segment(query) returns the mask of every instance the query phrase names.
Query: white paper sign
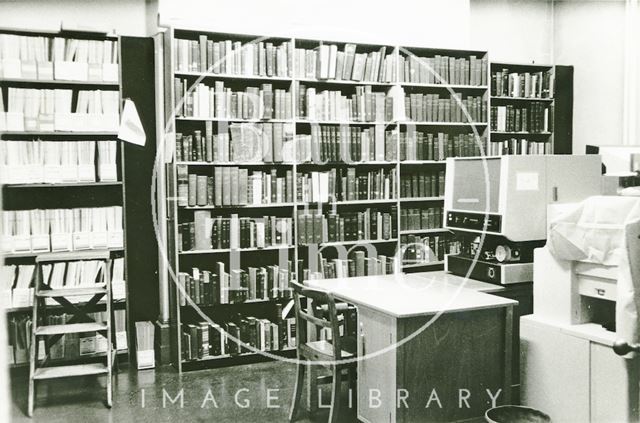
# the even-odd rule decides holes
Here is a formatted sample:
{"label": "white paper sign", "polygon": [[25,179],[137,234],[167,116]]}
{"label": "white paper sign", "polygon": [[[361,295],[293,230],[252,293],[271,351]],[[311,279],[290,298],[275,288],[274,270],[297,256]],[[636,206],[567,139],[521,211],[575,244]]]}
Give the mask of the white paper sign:
{"label": "white paper sign", "polygon": [[118,134],[118,138],[124,141],[137,145],[144,146],[146,141],[146,135],[141,123],[135,104],[129,99],[125,99],[125,102],[119,129]]}

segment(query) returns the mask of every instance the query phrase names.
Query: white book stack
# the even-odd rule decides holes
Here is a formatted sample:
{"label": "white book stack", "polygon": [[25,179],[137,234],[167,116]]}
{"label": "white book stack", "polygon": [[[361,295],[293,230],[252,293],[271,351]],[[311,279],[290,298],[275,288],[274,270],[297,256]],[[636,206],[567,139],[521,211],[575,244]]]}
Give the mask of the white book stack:
{"label": "white book stack", "polygon": [[118,54],[116,41],[108,40],[103,41],[70,39],[56,37],[53,42],[54,62],[54,76],[56,80],[118,82]]}
{"label": "white book stack", "polygon": [[116,338],[116,350],[124,350],[128,349],[128,345],[126,323],[126,313],[124,309],[114,310],[114,323]]}
{"label": "white book stack", "polygon": [[42,37],[23,36],[8,34],[0,34],[0,77],[8,79],[28,79],[53,80],[53,65],[50,56],[50,38]]}
{"label": "white book stack", "polygon": [[117,141],[97,141],[98,153],[98,179],[101,181],[117,181],[117,168],[116,164],[117,156]]}
{"label": "white book stack", "polygon": [[143,369],[152,368],[155,366],[154,343],[154,327],[152,323],[147,321],[142,321],[140,322],[135,322],[136,332],[136,340],[137,362],[138,369]]}
{"label": "white book stack", "polygon": [[112,296],[114,300],[124,300],[126,297],[126,290],[124,272],[124,258],[120,257],[112,260],[111,280],[112,286]]}
{"label": "white book stack", "polygon": [[16,280],[11,298],[12,307],[18,308],[19,307],[30,307],[33,303],[33,281],[35,269],[35,265],[19,265]]}
{"label": "white book stack", "polygon": [[[0,184],[27,184],[75,182],[96,182],[96,141],[6,141],[0,144]],[[98,174],[101,181],[117,181],[116,153],[117,149],[116,141],[97,141],[98,151]]]}
{"label": "white book stack", "polygon": [[51,209],[47,211],[47,219],[49,223],[52,251],[69,251],[73,250],[73,240],[72,236],[73,226],[73,213],[72,209]]}
{"label": "white book stack", "polygon": [[77,170],[78,168],[78,182],[95,182],[96,179],[95,164],[96,147],[94,141],[83,141],[74,143],[78,151],[77,155],[78,159]]}
{"label": "white book stack", "polygon": [[17,266],[15,265],[2,265],[0,268],[0,306],[4,309],[12,307],[12,291],[16,276]]}
{"label": "white book stack", "polygon": [[91,208],[1,211],[0,241],[0,251],[7,253],[34,253],[50,251],[65,251],[112,248],[123,248],[122,206],[112,206],[101,208]]}

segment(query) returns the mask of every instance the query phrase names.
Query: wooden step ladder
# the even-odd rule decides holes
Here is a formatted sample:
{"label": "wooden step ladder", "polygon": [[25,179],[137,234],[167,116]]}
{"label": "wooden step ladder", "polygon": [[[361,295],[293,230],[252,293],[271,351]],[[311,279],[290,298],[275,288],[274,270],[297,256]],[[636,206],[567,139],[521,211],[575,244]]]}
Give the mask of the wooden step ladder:
{"label": "wooden step ladder", "polygon": [[[112,407],[112,373],[115,356],[112,333],[112,299],[110,269],[111,265],[110,252],[106,250],[93,250],[89,251],[47,253],[36,256],[36,267],[31,335],[28,415],[32,417],[36,392],[35,382],[49,379],[91,375],[107,375],[107,406]],[[62,365],[47,365],[48,355],[42,360],[38,360],[38,342],[41,337],[47,337],[45,343],[46,351],[66,334],[86,333],[93,332],[104,334],[107,340],[106,363],[93,363]],[[85,260],[102,260],[102,281],[90,286],[70,288],[52,289],[43,282],[43,265],[60,262],[79,261]],[[66,324],[54,325],[45,325],[47,299],[53,299],[63,307],[64,311],[73,316]],[[100,301],[106,297],[106,322],[96,322],[86,314]],[[67,297],[90,296],[90,300],[83,303],[72,303]]]}

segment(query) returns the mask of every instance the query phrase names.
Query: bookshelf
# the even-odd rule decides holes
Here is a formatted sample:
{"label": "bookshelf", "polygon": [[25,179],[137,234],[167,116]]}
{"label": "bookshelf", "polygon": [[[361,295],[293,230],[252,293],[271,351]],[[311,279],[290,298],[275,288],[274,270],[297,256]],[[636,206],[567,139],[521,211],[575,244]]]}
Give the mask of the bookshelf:
{"label": "bookshelf", "polygon": [[[183,28],[169,28],[162,34],[164,70],[161,87],[165,94],[164,115],[166,135],[164,196],[167,218],[167,257],[170,283],[171,361],[180,371],[212,366],[225,366],[263,358],[251,351],[214,351],[211,342],[218,344],[217,331],[208,330],[210,352],[194,356],[191,340],[205,335],[198,326],[210,318],[226,332],[239,330],[237,314],[286,326],[278,317],[289,300],[287,289],[265,299],[251,294],[233,304],[224,303],[216,290],[213,300],[195,302],[203,308],[197,311],[183,295],[181,286],[194,298],[224,282],[218,275],[236,266],[247,273],[280,263],[288,280],[376,272],[415,271],[443,268],[444,248],[456,248],[448,230],[441,229],[445,157],[479,155],[476,136],[485,144],[489,134],[489,67],[487,51],[421,48],[280,37],[259,37]],[[193,240],[201,249],[183,242],[194,230],[184,225],[213,218],[212,239],[216,240],[216,219],[245,222],[260,231],[264,215],[286,220],[288,241],[282,245],[209,245],[208,239]],[[214,198],[234,183],[235,176],[225,177],[219,167],[239,176],[239,197],[248,174],[249,199]],[[251,199],[255,192],[264,197],[266,176],[284,185],[268,201]],[[440,253],[428,254],[406,245],[412,240]],[[401,249],[410,254],[405,265],[393,259]],[[287,345],[282,343],[272,354],[292,354]],[[376,257],[363,257],[368,246],[376,248]],[[234,149],[259,152],[245,158]],[[258,140],[266,133],[270,152]],[[444,77],[433,78],[428,65]],[[260,135],[252,140],[251,130]]]}
{"label": "bookshelf", "polygon": [[555,83],[556,79],[555,66],[551,65],[537,64],[491,62],[490,67],[491,71],[490,120],[490,141],[487,155],[518,154],[552,154],[556,151],[554,139]]}
{"label": "bookshelf", "polygon": [[[77,251],[81,260],[81,251],[94,248],[109,249],[115,262],[113,314],[117,352],[126,362],[129,351],[128,326],[129,306],[126,261],[124,161],[124,149],[116,139],[121,97],[120,37],[87,32],[41,32],[0,28],[3,49],[0,61],[0,180],[2,186],[2,254],[3,264],[1,279],[10,334],[11,361],[15,367],[28,364],[28,325],[32,311],[32,267],[37,255],[45,251]],[[50,348],[50,362],[84,363],[103,357],[104,342],[97,339],[92,343],[68,336]],[[91,306],[90,313],[104,313],[107,309],[103,301]],[[64,319],[63,307],[51,307],[51,318]],[[67,275],[61,283],[69,284],[72,280]],[[20,54],[26,48],[30,54]]]}

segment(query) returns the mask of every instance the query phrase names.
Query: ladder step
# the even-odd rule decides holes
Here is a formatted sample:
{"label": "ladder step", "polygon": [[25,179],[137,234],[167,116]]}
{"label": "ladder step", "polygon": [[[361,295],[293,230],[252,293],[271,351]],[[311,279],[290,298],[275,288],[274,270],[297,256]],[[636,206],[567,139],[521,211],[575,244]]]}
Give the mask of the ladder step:
{"label": "ladder step", "polygon": [[40,336],[62,334],[80,333],[84,332],[103,331],[107,331],[107,323],[102,323],[92,322],[90,323],[79,323],[71,324],[51,325],[41,326],[36,328],[36,335]]}
{"label": "ladder step", "polygon": [[85,364],[62,366],[56,366],[39,368],[35,370],[33,378],[36,380],[70,377],[88,375],[107,374],[108,370],[107,366],[101,363],[88,363],[90,364]]}
{"label": "ladder step", "polygon": [[41,290],[36,293],[36,296],[41,297],[64,297],[86,295],[98,294],[107,292],[105,284],[98,284],[86,287],[70,288],[55,289],[49,290]]}

